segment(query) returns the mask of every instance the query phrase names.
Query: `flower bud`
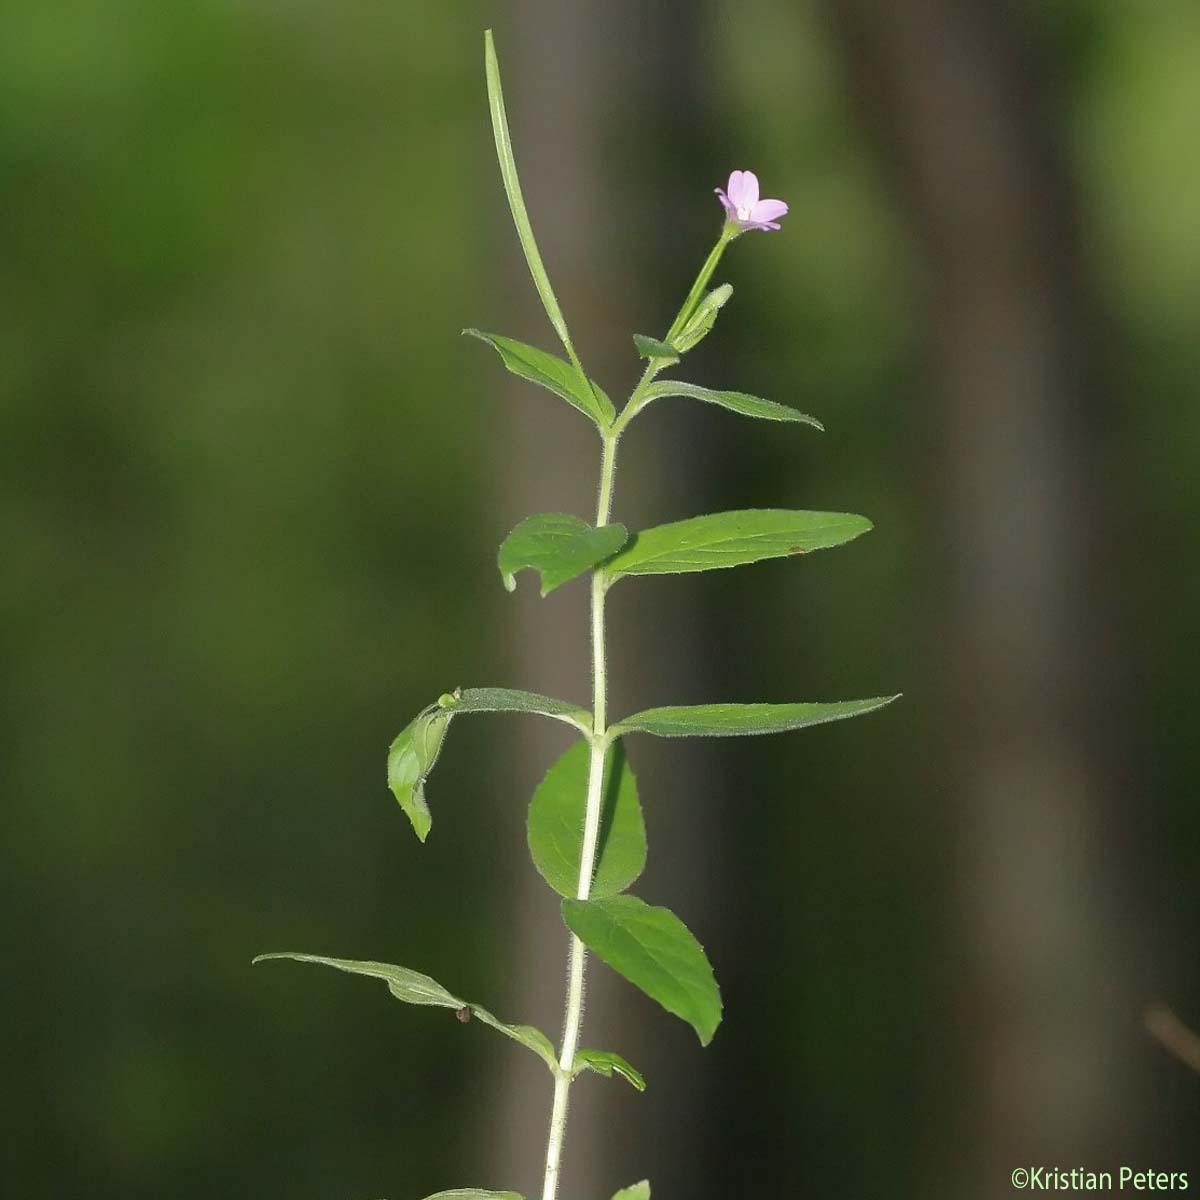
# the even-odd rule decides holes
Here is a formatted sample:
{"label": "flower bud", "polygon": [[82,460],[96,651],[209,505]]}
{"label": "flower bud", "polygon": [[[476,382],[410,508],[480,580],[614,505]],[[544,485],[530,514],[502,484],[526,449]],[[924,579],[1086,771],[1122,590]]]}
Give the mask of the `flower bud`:
{"label": "flower bud", "polygon": [[702,299],[680,333],[673,340],[673,344],[681,353],[689,350],[702,340],[713,327],[718,313],[733,293],[732,285],[724,284],[711,291]]}

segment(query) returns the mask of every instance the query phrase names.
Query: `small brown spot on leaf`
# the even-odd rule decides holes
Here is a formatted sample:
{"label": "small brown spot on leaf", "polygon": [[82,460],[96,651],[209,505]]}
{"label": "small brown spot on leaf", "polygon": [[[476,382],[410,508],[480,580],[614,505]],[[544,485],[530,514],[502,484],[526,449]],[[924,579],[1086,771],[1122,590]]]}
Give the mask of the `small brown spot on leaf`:
{"label": "small brown spot on leaf", "polygon": [[455,1015],[458,1021],[464,1024],[468,1023],[471,1018],[471,1010],[470,1006],[465,1005],[455,1011]]}

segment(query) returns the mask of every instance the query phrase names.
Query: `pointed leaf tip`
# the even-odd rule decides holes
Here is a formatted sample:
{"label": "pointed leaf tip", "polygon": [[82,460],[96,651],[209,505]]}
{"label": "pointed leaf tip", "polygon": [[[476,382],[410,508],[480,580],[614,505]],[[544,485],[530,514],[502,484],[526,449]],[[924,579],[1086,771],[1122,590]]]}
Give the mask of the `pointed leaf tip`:
{"label": "pointed leaf tip", "polygon": [[651,1192],[649,1183],[646,1179],[619,1191],[613,1196],[612,1200],[650,1200]]}
{"label": "pointed leaf tip", "polygon": [[660,737],[699,737],[760,735],[792,731],[867,714],[887,706],[900,697],[899,695],[828,703],[722,703],[688,706],[666,706],[643,711],[624,718],[609,728],[614,737],[638,731]]}
{"label": "pointed leaf tip", "polygon": [[712,969],[701,945],[678,917],[666,908],[651,906],[633,896],[620,895],[598,900],[564,900],[562,906],[565,923],[598,957],[670,1012],[692,1025],[703,1046],[711,1041],[722,1017],[722,1000]]}
{"label": "pointed leaf tip", "polygon": [[[590,387],[588,383],[539,251],[528,214],[517,170],[506,113],[498,61],[491,31],[485,32],[485,76],[496,151],[504,188],[510,211],[530,273],[548,318],[559,338],[584,388]],[[611,408],[611,403],[595,388],[600,409]]]}
{"label": "pointed leaf tip", "polygon": [[590,1070],[609,1078],[616,1074],[623,1078],[640,1093],[646,1090],[646,1079],[621,1056],[613,1052],[588,1049],[580,1049],[576,1054],[573,1073],[577,1074],[585,1070]]}
{"label": "pointed leaf tip", "polygon": [[385,983],[393,997],[405,1003],[450,1009],[460,1014],[464,1009],[474,1018],[534,1052],[552,1072],[557,1071],[557,1061],[553,1046],[544,1033],[532,1026],[509,1024],[501,1021],[485,1008],[457,997],[431,977],[397,965],[371,961],[350,960],[300,953],[272,953],[258,956],[255,962],[273,959],[283,959],[326,966],[346,973],[380,979]]}
{"label": "pointed leaf tip", "polygon": [[424,794],[424,783],[437,761],[452,714],[434,704],[421,712],[392,742],[388,754],[388,784],[411,824],[419,840],[424,843],[431,829],[432,819]]}
{"label": "pointed leaf tip", "polygon": [[654,400],[669,397],[689,398],[717,406],[746,417],[785,423],[802,423],[823,432],[825,427],[818,419],[791,407],[743,392],[711,389],[678,380],[664,380],[648,387],[644,393],[638,411]]}
{"label": "pointed leaf tip", "polygon": [[451,718],[460,713],[515,712],[543,715],[569,724],[586,734],[591,733],[591,715],[587,710],[569,702],[521,690],[501,688],[461,688],[442,695],[436,703],[427,707],[392,741],[388,754],[388,784],[421,842],[425,842],[431,829],[432,819],[424,790],[426,781],[438,759]]}

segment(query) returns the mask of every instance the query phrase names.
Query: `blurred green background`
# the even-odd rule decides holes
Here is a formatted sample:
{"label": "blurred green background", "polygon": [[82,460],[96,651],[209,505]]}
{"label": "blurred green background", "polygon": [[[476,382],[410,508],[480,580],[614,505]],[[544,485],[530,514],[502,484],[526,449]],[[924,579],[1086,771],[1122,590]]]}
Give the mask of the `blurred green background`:
{"label": "blurred green background", "polygon": [[712,188],[745,166],[792,206],[781,233],[743,237],[721,266],[736,295],[685,377],[790,402],[827,422],[826,436],[673,401],[654,407],[626,437],[614,515],[634,528],[715,508],[780,505],[867,512],[877,531],[834,555],[631,587],[613,603],[615,712],[667,701],[829,699],[905,691],[886,713],[785,739],[633,745],[652,841],[643,895],[676,908],[706,944],[724,988],[727,1018],[712,1048],[595,965],[586,1042],[620,1049],[650,1077],[645,1097],[598,1078],[579,1083],[564,1196],[597,1198],[646,1175],[659,1195],[1001,1196],[1018,1164],[1196,1171],[1197,1082],[1141,1030],[1143,1006],[1160,1000],[1200,1023],[1195,621],[1200,379],[1200,8],[1188,0],[882,0],[324,4],[303,0],[8,0],[0,6],[0,500],[2,1076],[4,1193],[24,1197],[413,1197],[464,1184],[537,1192],[551,1087],[537,1063],[475,1025],[394,1004],[381,986],[250,957],[277,948],[405,962],[512,1019],[558,1028],[566,937],[523,849],[523,803],[562,739],[509,718],[458,721],[430,790],[436,829],[419,847],[383,784],[386,744],[419,708],[453,685],[502,684],[586,696],[585,589],[505,595],[493,564],[497,543],[530,510],[592,511],[597,447],[577,413],[510,378],[463,325],[554,345],[519,259],[494,164],[483,83],[482,29],[495,26],[530,212],[581,353],[614,395],[634,382],[631,332],[662,333],[720,224]]}

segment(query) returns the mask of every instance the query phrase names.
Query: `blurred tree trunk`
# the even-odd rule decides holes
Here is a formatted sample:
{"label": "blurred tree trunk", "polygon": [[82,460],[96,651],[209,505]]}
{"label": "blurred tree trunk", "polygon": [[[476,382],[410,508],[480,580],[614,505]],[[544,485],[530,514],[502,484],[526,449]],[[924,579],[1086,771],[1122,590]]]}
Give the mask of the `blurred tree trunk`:
{"label": "blurred tree trunk", "polygon": [[939,723],[930,740],[931,777],[943,797],[951,835],[954,942],[946,951],[958,1018],[949,1035],[945,1095],[972,1097],[960,1110],[963,1160],[951,1194],[1008,1195],[1014,1167],[1042,1163],[1099,1166],[1135,1158],[1139,1145],[1138,1028],[1144,949],[1115,856],[1127,867],[1136,850],[1122,842],[1121,812],[1132,808],[1122,786],[1115,682],[1119,675],[1108,609],[1119,553],[1101,464],[1100,338],[1081,285],[1076,201],[1016,6],[994,0],[826,0],[825,7],[867,121],[915,227],[927,274],[932,417],[929,521],[941,554],[930,638]]}
{"label": "blurred tree trunk", "polygon": [[[633,165],[649,145],[672,144],[676,153],[668,170],[682,171],[688,154],[691,65],[687,5],[519,0],[498,24],[497,37],[517,161],[536,234],[579,352],[619,405],[639,371],[630,338],[635,329],[664,331],[710,245],[713,213],[695,240],[686,222],[668,228],[663,164],[643,173]],[[616,1047],[655,1080],[651,1096],[639,1098],[620,1083],[585,1076],[572,1091],[562,1192],[569,1195],[605,1195],[649,1173],[653,1156],[656,1190],[683,1195],[695,1190],[694,1157],[687,1152],[698,1091],[675,1053],[692,1034],[661,1035],[669,1017],[636,996],[601,963],[590,960],[584,1044]],[[594,519],[599,440],[579,415],[526,384],[509,381],[496,439],[498,535],[533,511],[567,511]],[[652,703],[695,697],[700,686],[695,650],[699,620],[681,594],[648,587],[636,595],[615,596],[609,613],[610,716]],[[651,824],[650,870],[638,893],[669,903],[702,930],[719,902],[712,889],[701,887],[706,821],[701,778],[704,750],[671,758],[669,789],[660,748],[637,745],[632,756]],[[586,586],[570,586],[542,601],[529,581],[521,579],[508,616],[514,684],[591,702]],[[613,516],[634,528],[697,511],[704,502],[694,491],[703,447],[689,442],[686,423],[672,424],[668,453],[663,425],[645,419],[623,440]],[[568,939],[554,898],[525,860],[514,871],[518,913],[515,1013],[560,1037]],[[552,1088],[544,1070],[527,1055],[512,1055],[497,1110],[482,1116],[496,1132],[494,1179],[539,1195]],[[557,351],[504,209],[495,207],[492,224],[503,248],[503,331]],[[513,724],[513,771],[528,794],[568,739],[548,722]],[[654,846],[653,833],[670,830],[671,852]],[[675,282],[668,290],[651,283],[662,271]],[[644,135],[657,122],[667,123],[666,137]],[[670,62],[651,61],[669,45]]]}

